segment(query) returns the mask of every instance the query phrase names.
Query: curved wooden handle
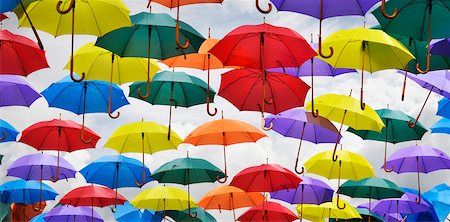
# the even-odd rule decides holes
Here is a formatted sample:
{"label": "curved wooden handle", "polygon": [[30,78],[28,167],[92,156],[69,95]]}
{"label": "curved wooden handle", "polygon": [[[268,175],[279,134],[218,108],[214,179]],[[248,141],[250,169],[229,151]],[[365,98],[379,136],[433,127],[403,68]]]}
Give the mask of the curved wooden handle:
{"label": "curved wooden handle", "polygon": [[311,108],[312,106],[311,111],[313,117],[316,118],[319,116],[319,112],[318,110],[314,108],[314,97],[311,102]]}
{"label": "curved wooden handle", "polygon": [[210,107],[210,98],[208,94],[207,99],[207,104],[206,108],[207,106],[207,111],[208,115],[213,116],[215,116],[216,115],[218,110],[216,109],[218,108],[214,108],[214,112],[211,112]]}
{"label": "curved wooden handle", "polygon": [[90,138],[86,140],[84,137],[85,127],[83,124],[81,131],[81,141],[86,144],[88,144],[92,142],[92,137],[88,137]]}
{"label": "curved wooden handle", "polygon": [[138,91],[138,95],[140,99],[147,99],[150,95],[150,85],[149,78],[146,84],[146,94],[144,95],[141,94],[141,89],[139,86],[137,93]]}
{"label": "curved wooden handle", "polygon": [[385,10],[385,8],[386,0],[381,0],[382,2],[381,9],[381,13],[382,11],[383,16],[389,19],[391,19],[395,18],[398,14],[398,9],[394,9],[394,11],[392,15],[388,15]]}
{"label": "curved wooden handle", "polygon": [[[120,111],[119,113],[118,111],[116,115],[113,115],[111,111],[112,107],[111,109],[112,103],[111,105],[112,101],[112,90],[111,92],[110,96],[111,95],[108,102],[108,113],[109,117],[113,119],[117,119],[120,115]],[[138,92],[139,94],[139,89],[141,88],[138,88]]]}
{"label": "curved wooden handle", "polygon": [[63,9],[61,6],[63,2],[61,0],[59,1],[58,2],[56,6],[56,11],[57,9],[58,13],[62,14],[66,14],[70,12],[75,6],[75,0],[71,0],[69,7],[67,9]]}
{"label": "curved wooden handle", "polygon": [[328,58],[332,57],[334,53],[334,49],[331,47],[329,47],[330,52],[328,53],[330,54],[326,55],[323,53],[322,46],[322,38],[320,35],[319,37],[318,49],[319,55],[323,58]]}
{"label": "curved wooden handle", "polygon": [[[337,161],[338,157],[338,155],[336,155],[336,152],[338,143],[335,143],[335,145],[332,156],[332,159],[334,162]],[[339,132],[338,136],[338,138],[340,134]]]}
{"label": "curved wooden handle", "polygon": [[76,82],[80,82],[84,80],[85,78],[85,74],[83,71],[80,78],[78,79],[76,78],[73,72],[73,66],[70,68],[72,68],[70,74],[70,78],[71,76],[72,81]]}
{"label": "curved wooden handle", "polygon": [[420,65],[419,63],[416,63],[416,69],[419,73],[423,74],[427,73],[430,69],[430,53],[428,53],[427,56],[427,61],[426,68],[425,70],[421,70]]}
{"label": "curved wooden handle", "polygon": [[264,116],[262,116],[261,119],[261,128],[266,131],[270,131],[273,127],[274,126],[273,123],[270,123],[268,129],[266,126],[265,128],[265,123]]}
{"label": "curved wooden handle", "polygon": [[339,204],[339,202],[340,198],[338,193],[337,198],[337,204],[336,204],[338,209],[341,209],[342,210],[346,208],[346,204],[344,203],[342,208]]}
{"label": "curved wooden handle", "polygon": [[3,135],[0,139],[1,142],[3,140],[6,139],[7,135],[6,132],[2,132]]}
{"label": "curved wooden handle", "polygon": [[258,11],[264,14],[267,14],[271,12],[272,8],[272,4],[270,3],[268,3],[268,8],[267,10],[263,10],[259,5],[259,0],[255,0],[255,4],[257,9],[258,9]]}
{"label": "curved wooden handle", "polygon": [[176,42],[177,46],[181,49],[187,49],[189,47],[190,43],[189,39],[187,38],[185,38],[185,44],[183,45],[181,44],[180,39],[180,31],[179,22],[177,19],[176,24]]}

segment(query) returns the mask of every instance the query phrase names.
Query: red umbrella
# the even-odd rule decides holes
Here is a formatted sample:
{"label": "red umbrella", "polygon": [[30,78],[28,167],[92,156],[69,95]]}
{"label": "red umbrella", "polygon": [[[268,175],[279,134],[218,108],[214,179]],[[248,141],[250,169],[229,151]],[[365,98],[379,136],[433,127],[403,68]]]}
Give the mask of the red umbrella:
{"label": "red umbrella", "polygon": [[233,179],[230,184],[231,185],[239,188],[247,192],[272,192],[284,189],[297,188],[302,179],[292,172],[285,168],[277,164],[262,164],[262,165],[250,167],[243,170],[238,173]]}
{"label": "red umbrella", "polygon": [[[304,105],[306,95],[310,87],[299,78],[289,75],[273,72],[266,72],[266,79],[264,85],[264,76],[258,69],[236,69],[223,74],[222,76],[220,88],[218,94],[229,101],[240,110],[255,111],[259,111],[263,114],[264,111],[275,114],[282,112],[295,107],[300,107]],[[267,96],[273,97],[273,102],[266,105],[264,110],[264,102],[261,98],[263,91],[267,91]],[[264,127],[264,118],[262,118],[261,127]]]}
{"label": "red umbrella", "polygon": [[274,221],[283,222],[281,221],[291,222],[297,220],[299,217],[287,208],[278,203],[265,201],[261,204],[257,206],[253,207],[249,209],[240,216],[236,221]]}
{"label": "red umbrella", "polygon": [[48,68],[49,66],[46,60],[45,53],[35,42],[30,39],[23,36],[13,34],[7,30],[0,30],[0,64],[6,64],[1,66],[0,67],[0,74],[10,74],[26,76],[33,72],[44,68]]}
{"label": "red umbrella", "polygon": [[[50,121],[44,121],[36,123],[30,126],[23,131],[19,142],[21,142],[31,146],[38,150],[58,150],[58,166],[56,175],[59,175],[59,156],[60,151],[70,152],[83,149],[91,148],[95,148],[97,141],[101,138],[94,132],[86,127],[84,131],[81,129],[84,127],[70,120],[54,119]],[[79,139],[85,136],[92,139],[88,139],[88,144]],[[55,182],[59,179],[57,178],[51,180]]]}

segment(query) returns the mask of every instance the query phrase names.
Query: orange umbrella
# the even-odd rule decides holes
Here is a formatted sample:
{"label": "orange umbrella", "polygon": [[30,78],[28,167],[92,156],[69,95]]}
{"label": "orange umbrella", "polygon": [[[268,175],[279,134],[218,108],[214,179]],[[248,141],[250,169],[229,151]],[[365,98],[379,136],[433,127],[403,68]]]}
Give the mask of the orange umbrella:
{"label": "orange umbrella", "polygon": [[263,203],[264,197],[261,193],[257,192],[246,192],[237,187],[231,186],[219,186],[212,190],[207,193],[197,204],[197,205],[206,209],[219,209],[219,211],[223,210],[233,210],[234,221],[236,221],[235,213],[235,209],[246,207],[253,207]]}
{"label": "orange umbrella", "polygon": [[223,145],[224,161],[225,166],[224,170],[225,174],[225,181],[217,180],[221,183],[225,183],[228,177],[227,175],[226,152],[225,150],[226,146],[240,143],[251,142],[255,142],[261,138],[266,137],[264,133],[257,128],[247,123],[240,121],[236,120],[224,119],[222,114],[222,118],[218,120],[208,122],[198,127],[191,132],[185,139],[182,143],[187,143],[191,144],[195,146],[204,145]]}
{"label": "orange umbrella", "polygon": [[[28,221],[32,219],[34,217],[42,213],[44,209],[46,206],[46,202],[44,201],[40,203],[36,203],[35,205],[31,204],[28,205],[15,203],[11,204],[11,211],[12,215],[11,222],[17,222]],[[37,205],[36,204],[40,204],[42,206],[40,210],[33,209],[35,208],[33,207]]]}

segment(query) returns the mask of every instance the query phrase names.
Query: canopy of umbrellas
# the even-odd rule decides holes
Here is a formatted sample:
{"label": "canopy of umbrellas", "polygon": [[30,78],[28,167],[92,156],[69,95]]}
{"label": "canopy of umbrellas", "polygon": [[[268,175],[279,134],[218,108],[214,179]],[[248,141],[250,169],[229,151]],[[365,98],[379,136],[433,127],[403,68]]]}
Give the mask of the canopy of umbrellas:
{"label": "canopy of umbrellas", "polygon": [[[261,13],[270,13],[273,4],[277,10],[309,15],[320,20],[318,44],[311,44],[293,29],[266,24],[239,26],[221,39],[205,38],[191,26],[175,18],[163,13],[143,12],[130,16],[128,7],[120,0],[0,0],[1,20],[17,14],[19,26],[32,28],[37,41],[0,29],[0,106],[29,106],[42,95],[51,107],[57,107],[83,116],[82,125],[70,120],[55,119],[36,123],[23,130],[18,141],[41,151],[58,150],[58,157],[43,152],[20,157],[7,168],[7,176],[20,178],[0,185],[1,217],[12,210],[16,220],[48,221],[104,221],[93,207],[110,207],[117,221],[215,221],[209,210],[231,210],[236,221],[281,221],[338,219],[371,221],[445,221],[450,210],[450,187],[443,183],[422,194],[420,186],[420,174],[450,169],[450,157],[438,148],[417,145],[398,149],[390,156],[386,156],[387,143],[421,140],[427,129],[418,121],[426,102],[417,117],[413,118],[399,110],[382,109],[374,110],[363,101],[364,71],[373,72],[389,69],[398,69],[400,74],[429,90],[427,100],[432,92],[442,95],[437,114],[444,117],[431,128],[432,133],[450,133],[450,38],[450,8],[450,0],[391,0],[386,2],[377,0],[271,0],[267,10],[256,0],[256,6]],[[188,107],[206,103],[206,113],[215,116],[218,109],[210,107],[216,93],[210,86],[210,69],[233,68],[222,75],[218,94],[242,111],[255,111],[261,113],[261,127],[264,131],[273,130],[286,137],[296,138],[300,141],[294,170],[268,163],[243,169],[226,185],[217,186],[196,203],[190,195],[190,185],[197,183],[228,183],[226,148],[235,144],[255,142],[266,136],[263,131],[245,122],[222,118],[202,124],[183,139],[171,129],[172,106]],[[104,146],[120,153],[142,153],[142,161],[121,155],[105,155],[79,170],[90,185],[76,188],[61,197],[58,205],[44,213],[45,201],[55,199],[59,194],[43,181],[71,180],[77,172],[71,164],[59,156],[60,152],[69,152],[96,147],[100,136],[84,125],[86,113],[107,113],[112,118],[118,118],[120,113],[115,111],[129,103],[119,85],[131,82],[129,96],[152,104],[169,106],[169,127],[153,122],[142,121],[123,125],[112,134]],[[56,36],[72,34],[72,55],[66,67],[71,74],[39,93],[22,78],[48,66],[43,46],[36,29]],[[363,139],[385,142],[384,171],[399,173],[417,173],[418,190],[400,188],[389,180],[375,177],[372,166],[360,154],[338,149],[343,125]],[[224,167],[223,171],[206,160],[190,157],[173,159],[151,173],[144,160],[145,155],[176,148],[182,143],[198,146],[214,145],[223,146]],[[333,76],[354,73],[361,69],[361,86],[359,101],[350,95],[326,94],[314,98],[314,76]],[[322,20],[339,16],[364,16],[369,10],[379,22],[379,26],[337,31],[322,41]],[[334,150],[318,153],[300,165],[299,157],[303,139],[316,144],[334,143]],[[158,4],[179,10],[180,6],[198,3],[222,3],[223,0],[150,0],[147,6]],[[117,191],[121,187],[140,187],[154,180],[166,184],[143,190],[129,202]],[[168,66],[199,69],[208,72],[208,82],[182,72],[160,71],[159,62]],[[0,119],[0,143],[16,142],[19,132],[6,121]],[[97,41],[85,45],[74,52],[74,33],[98,36]],[[336,179],[339,189],[335,191],[323,181],[304,175],[304,173],[320,175],[327,179]],[[368,199],[368,203],[354,208],[339,195]],[[298,214],[292,212],[279,201],[296,205]],[[170,186],[171,183],[187,185],[187,191]],[[311,88],[312,100],[304,105],[306,94]],[[299,77],[311,77],[311,87],[302,81]],[[250,207],[237,217],[234,209]],[[339,122],[339,130],[330,121]],[[274,114],[265,118],[265,113]]]}

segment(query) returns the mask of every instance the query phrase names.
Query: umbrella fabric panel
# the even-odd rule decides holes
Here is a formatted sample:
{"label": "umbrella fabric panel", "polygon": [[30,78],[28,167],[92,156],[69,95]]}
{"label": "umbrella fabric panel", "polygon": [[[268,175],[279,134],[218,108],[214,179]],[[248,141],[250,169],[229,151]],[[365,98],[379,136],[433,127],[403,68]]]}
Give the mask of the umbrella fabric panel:
{"label": "umbrella fabric panel", "polygon": [[57,167],[58,157],[50,154],[38,153],[39,154],[34,154],[23,156],[14,161],[7,169],[7,176],[13,176],[21,178],[25,180],[50,180],[56,178],[62,179],[75,178],[76,171],[72,165],[66,160],[60,157],[59,160],[59,176],[56,175]]}

